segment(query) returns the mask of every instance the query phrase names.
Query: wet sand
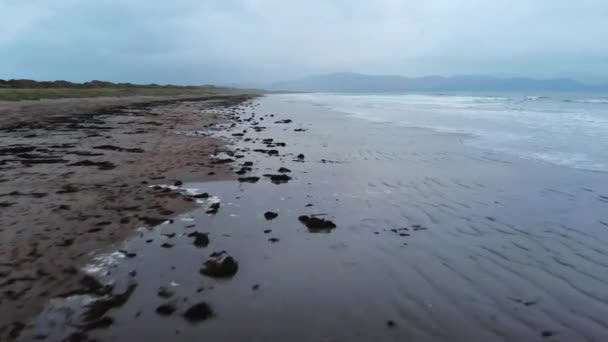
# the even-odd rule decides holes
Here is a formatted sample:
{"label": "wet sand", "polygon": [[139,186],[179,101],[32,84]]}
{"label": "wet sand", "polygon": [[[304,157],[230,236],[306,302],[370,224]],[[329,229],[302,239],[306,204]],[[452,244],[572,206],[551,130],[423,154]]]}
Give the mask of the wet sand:
{"label": "wet sand", "polygon": [[[0,307],[0,340],[8,340],[18,335],[25,321],[40,311],[49,299],[81,289],[83,273],[79,270],[93,255],[112,243],[126,239],[134,229],[143,225],[155,225],[178,213],[187,212],[195,207],[193,199],[173,191],[159,193],[149,188],[148,184],[207,179],[231,179],[226,167],[212,164],[209,156],[224,147],[221,140],[205,136],[227,119],[216,109],[248,100],[246,96],[201,98],[160,98],[148,97],[9,102],[1,102],[0,129],[0,255]],[[179,132],[199,129],[199,137],[188,136]]]}
{"label": "wet sand", "polygon": [[228,111],[239,123],[219,123],[214,138],[231,141],[228,154],[216,156],[215,162],[233,169],[235,178],[210,182],[189,181],[173,189],[196,199],[197,208],[151,228],[145,228],[98,254],[83,270],[101,282],[85,292],[49,301],[41,315],[28,322],[20,338],[26,341],[34,338],[113,341],[147,340],[154,341],[274,341],[603,341],[608,334],[608,247],[608,176],[518,159],[464,145],[465,136],[366,122],[297,101],[291,96],[272,95]]}

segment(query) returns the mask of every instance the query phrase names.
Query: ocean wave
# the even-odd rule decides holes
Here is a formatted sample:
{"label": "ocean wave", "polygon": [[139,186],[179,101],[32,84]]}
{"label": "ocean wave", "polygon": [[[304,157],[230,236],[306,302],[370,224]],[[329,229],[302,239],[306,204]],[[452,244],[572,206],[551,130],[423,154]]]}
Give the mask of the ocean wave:
{"label": "ocean wave", "polygon": [[582,99],[580,100],[572,100],[572,102],[583,103],[602,104],[608,104],[608,99]]}

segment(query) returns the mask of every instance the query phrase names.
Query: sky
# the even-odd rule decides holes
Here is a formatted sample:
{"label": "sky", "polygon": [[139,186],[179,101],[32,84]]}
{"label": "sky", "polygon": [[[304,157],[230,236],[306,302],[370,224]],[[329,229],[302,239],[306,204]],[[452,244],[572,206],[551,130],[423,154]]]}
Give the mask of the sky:
{"label": "sky", "polygon": [[332,72],[350,72],[412,76],[451,75],[527,76],[541,78],[567,77],[589,82],[608,81],[608,0],[304,0],[55,0],[0,0],[0,78],[63,79],[80,82],[95,79],[133,83],[220,84],[256,85]]}

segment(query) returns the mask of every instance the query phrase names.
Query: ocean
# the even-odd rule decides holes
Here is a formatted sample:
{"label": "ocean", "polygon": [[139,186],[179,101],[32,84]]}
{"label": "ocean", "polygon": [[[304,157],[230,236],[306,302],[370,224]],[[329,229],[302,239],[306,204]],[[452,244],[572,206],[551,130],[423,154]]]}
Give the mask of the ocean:
{"label": "ocean", "polygon": [[539,96],[534,94],[516,95],[445,95],[421,94],[379,95],[375,94],[359,95],[331,94],[294,94],[286,97],[324,107],[330,110],[345,113],[352,117],[377,122],[383,122],[401,126],[426,128],[438,131],[463,134],[468,136],[467,143],[475,146],[502,152],[523,158],[537,160],[563,166],[592,171],[608,171],[608,96],[601,97],[596,94],[555,94]]}

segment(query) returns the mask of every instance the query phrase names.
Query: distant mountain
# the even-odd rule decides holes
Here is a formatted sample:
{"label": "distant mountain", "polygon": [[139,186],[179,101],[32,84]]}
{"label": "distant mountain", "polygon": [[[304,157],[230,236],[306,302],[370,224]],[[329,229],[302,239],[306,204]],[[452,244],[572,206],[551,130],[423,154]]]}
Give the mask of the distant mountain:
{"label": "distant mountain", "polygon": [[316,92],[403,92],[466,91],[494,92],[507,91],[565,91],[608,90],[608,86],[589,86],[570,79],[561,78],[544,80],[529,78],[503,78],[480,76],[460,76],[450,77],[432,76],[412,78],[403,76],[391,76],[369,75],[350,73],[333,73],[322,75],[312,76],[298,80],[276,83],[270,86],[269,90]]}

